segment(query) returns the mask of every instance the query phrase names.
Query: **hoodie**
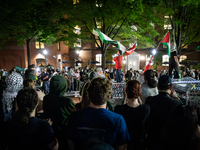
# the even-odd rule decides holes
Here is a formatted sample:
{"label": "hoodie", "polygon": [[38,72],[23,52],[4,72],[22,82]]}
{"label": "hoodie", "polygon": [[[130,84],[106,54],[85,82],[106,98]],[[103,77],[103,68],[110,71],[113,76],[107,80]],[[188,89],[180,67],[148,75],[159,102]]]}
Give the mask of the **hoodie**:
{"label": "hoodie", "polygon": [[71,114],[75,106],[73,100],[69,98],[64,96],[65,92],[66,93],[68,86],[67,81],[64,76],[60,75],[56,75],[54,76],[53,76],[50,82],[50,90],[49,94],[44,97],[43,103],[44,117],[47,118],[51,118],[51,119],[53,123],[53,128],[59,128],[64,125],[66,125],[66,123],[70,114]]}

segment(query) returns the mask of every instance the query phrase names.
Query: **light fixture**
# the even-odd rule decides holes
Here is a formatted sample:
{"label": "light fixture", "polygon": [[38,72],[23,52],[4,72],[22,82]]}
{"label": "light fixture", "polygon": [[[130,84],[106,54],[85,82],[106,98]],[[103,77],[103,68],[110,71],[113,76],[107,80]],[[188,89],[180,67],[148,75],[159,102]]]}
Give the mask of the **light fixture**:
{"label": "light fixture", "polygon": [[38,66],[36,69],[37,72],[41,70],[40,69]]}
{"label": "light fixture", "polygon": [[80,50],[77,50],[76,53],[79,54],[80,54]]}
{"label": "light fixture", "polygon": [[123,64],[126,64],[126,60],[123,60]]}
{"label": "light fixture", "polygon": [[48,51],[47,53],[47,50],[44,50],[43,53],[45,55],[47,55]]}
{"label": "light fixture", "polygon": [[143,56],[140,57],[141,60],[145,60],[145,57]]}
{"label": "light fixture", "polygon": [[152,51],[153,55],[157,54],[156,53],[156,50],[154,48]]}

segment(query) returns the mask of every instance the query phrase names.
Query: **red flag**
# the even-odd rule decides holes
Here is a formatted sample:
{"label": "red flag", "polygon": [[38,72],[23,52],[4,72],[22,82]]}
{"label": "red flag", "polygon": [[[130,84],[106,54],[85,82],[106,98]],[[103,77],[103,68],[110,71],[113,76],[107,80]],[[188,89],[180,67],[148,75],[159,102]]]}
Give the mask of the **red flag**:
{"label": "red flag", "polygon": [[132,47],[126,51],[123,55],[124,56],[130,55],[131,54],[135,51],[137,44],[136,43],[132,46],[134,47]]}
{"label": "red flag", "polygon": [[163,37],[162,43],[169,43],[170,41],[170,35],[168,31],[167,33],[164,38]]}
{"label": "red flag", "polygon": [[145,71],[150,69],[151,67],[153,56],[154,55],[152,55],[149,61],[144,70],[142,74],[144,74]]}

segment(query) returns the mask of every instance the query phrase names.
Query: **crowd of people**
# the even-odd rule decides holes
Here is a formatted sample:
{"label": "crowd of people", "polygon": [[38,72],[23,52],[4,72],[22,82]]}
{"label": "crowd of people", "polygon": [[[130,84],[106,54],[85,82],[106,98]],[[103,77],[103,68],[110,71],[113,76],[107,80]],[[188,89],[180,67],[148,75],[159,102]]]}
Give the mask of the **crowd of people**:
{"label": "crowd of people", "polygon": [[[167,75],[165,71],[159,73],[152,70],[148,70],[143,73],[135,70],[130,69],[124,73],[120,70],[95,68],[76,69],[70,68],[66,71],[62,71],[44,68],[42,73],[39,76],[31,64],[24,74],[13,69],[7,73],[1,72],[0,89],[0,143],[1,149],[9,149],[13,150],[30,149],[74,150],[86,150],[99,149],[111,150],[115,149],[122,150],[181,150],[186,149],[195,150],[200,149],[200,129],[198,120],[198,116],[194,108],[184,105],[173,89],[172,78]],[[124,89],[124,100],[122,104],[112,107],[110,101],[112,98],[112,84],[116,82],[124,82],[126,85]],[[66,92],[80,91],[81,99],[79,103],[75,104],[71,98],[66,96]],[[41,88],[41,82],[43,83]]]}

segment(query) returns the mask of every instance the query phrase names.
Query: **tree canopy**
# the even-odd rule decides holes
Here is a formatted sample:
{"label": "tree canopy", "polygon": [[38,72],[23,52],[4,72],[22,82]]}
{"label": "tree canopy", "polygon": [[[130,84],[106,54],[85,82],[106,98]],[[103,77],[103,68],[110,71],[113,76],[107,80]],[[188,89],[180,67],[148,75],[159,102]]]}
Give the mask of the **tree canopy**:
{"label": "tree canopy", "polygon": [[0,30],[1,46],[6,43],[6,41],[12,38],[17,39],[20,45],[21,44],[22,45],[26,43],[27,47],[28,59],[28,63],[30,66],[30,54],[29,43],[31,39],[36,38],[36,39],[46,43],[47,42],[51,42],[56,41],[57,36],[55,36],[61,28],[59,23],[58,25],[58,21],[64,19],[64,14],[58,10],[60,6],[59,1],[37,0],[19,0],[21,1],[15,0],[5,1],[7,2],[1,1],[0,4],[0,21],[1,23]]}
{"label": "tree canopy", "polygon": [[162,32],[164,35],[168,29],[170,32],[171,36],[171,42],[176,44],[176,48],[179,54],[183,53],[182,52],[182,49],[187,45],[191,44],[193,42],[199,42],[200,40],[200,27],[198,24],[200,20],[199,16],[200,10],[200,5],[199,1],[191,0],[175,0],[177,1],[171,0],[164,0],[160,1],[162,2],[160,6],[154,8],[155,10],[155,15],[160,16],[160,19],[163,20],[163,24],[164,23],[167,30]]}
{"label": "tree canopy", "polygon": [[[71,27],[70,31],[74,30],[74,27],[78,25],[81,29],[81,33],[77,37],[84,41],[88,41],[87,40],[95,42],[97,46],[97,49],[100,49],[102,54],[102,67],[105,67],[105,54],[111,44],[106,44],[101,42],[98,37],[94,36],[92,32],[93,28],[97,28],[112,39],[120,42],[128,48],[130,43],[135,43],[137,40],[138,46],[144,48],[148,46],[152,46],[153,48],[154,42],[154,37],[158,35],[153,24],[154,20],[156,24],[156,21],[152,7],[152,5],[158,5],[158,3],[149,3],[149,1],[145,1],[139,0],[135,1],[129,0],[98,0],[94,1],[84,0],[79,0],[74,3],[70,2],[65,2],[65,5],[69,5],[71,9],[63,11],[68,15],[68,24],[70,20]],[[153,2],[157,2],[156,0]]]}

